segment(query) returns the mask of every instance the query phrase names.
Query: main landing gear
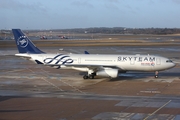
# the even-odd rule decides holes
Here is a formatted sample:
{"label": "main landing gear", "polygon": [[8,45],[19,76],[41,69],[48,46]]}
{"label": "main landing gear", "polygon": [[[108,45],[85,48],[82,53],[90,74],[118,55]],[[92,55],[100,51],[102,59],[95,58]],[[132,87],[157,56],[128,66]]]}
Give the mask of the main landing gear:
{"label": "main landing gear", "polygon": [[158,70],[157,72],[156,70],[155,75],[155,76],[153,77],[158,78]]}
{"label": "main landing gear", "polygon": [[83,78],[84,79],[88,79],[89,78],[88,75],[84,75]]}
{"label": "main landing gear", "polygon": [[95,73],[91,73],[93,74],[87,75],[87,74],[83,76],[83,79],[94,79],[94,78],[96,74]]}

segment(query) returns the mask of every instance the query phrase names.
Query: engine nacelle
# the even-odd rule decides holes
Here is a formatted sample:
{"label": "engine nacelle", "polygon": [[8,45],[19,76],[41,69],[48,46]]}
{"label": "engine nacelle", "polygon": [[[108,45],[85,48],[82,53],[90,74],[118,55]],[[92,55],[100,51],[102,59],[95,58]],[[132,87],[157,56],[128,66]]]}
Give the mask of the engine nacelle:
{"label": "engine nacelle", "polygon": [[96,75],[99,76],[106,77],[117,78],[118,76],[118,69],[106,69],[96,72]]}

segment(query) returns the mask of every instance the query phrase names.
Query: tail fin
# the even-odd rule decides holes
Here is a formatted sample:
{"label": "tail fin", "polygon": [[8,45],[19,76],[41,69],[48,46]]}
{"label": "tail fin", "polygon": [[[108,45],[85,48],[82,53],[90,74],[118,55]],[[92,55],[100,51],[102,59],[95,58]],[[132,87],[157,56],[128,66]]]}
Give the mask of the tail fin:
{"label": "tail fin", "polygon": [[19,29],[12,29],[12,33],[13,32],[17,47],[19,51],[19,53],[28,53],[39,54],[44,53],[44,52],[37,48],[27,36],[25,36],[25,34]]}

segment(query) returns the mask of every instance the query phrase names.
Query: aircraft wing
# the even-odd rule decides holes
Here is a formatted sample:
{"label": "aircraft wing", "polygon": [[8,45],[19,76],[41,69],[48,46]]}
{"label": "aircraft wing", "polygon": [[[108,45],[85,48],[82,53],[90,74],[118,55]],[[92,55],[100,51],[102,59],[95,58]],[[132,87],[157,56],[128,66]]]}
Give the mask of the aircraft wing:
{"label": "aircraft wing", "polygon": [[89,68],[91,70],[96,71],[101,70],[105,68],[108,68],[117,69],[121,71],[125,71],[123,69],[114,65],[98,65],[90,64],[92,65],[88,64],[89,65],[85,64],[66,64],[62,65],[54,64],[44,64],[47,66],[63,66],[70,67],[85,68]]}

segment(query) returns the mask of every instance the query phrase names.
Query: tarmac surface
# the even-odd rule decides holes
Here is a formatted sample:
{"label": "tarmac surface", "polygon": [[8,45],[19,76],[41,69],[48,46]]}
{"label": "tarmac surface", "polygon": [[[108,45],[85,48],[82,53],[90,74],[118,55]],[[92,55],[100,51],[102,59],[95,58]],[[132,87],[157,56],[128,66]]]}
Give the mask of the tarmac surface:
{"label": "tarmac surface", "polygon": [[103,78],[98,78],[91,80],[84,80],[82,77],[84,73],[73,70],[62,70],[35,64],[30,61],[13,56],[17,52],[16,48],[7,49],[2,47],[0,51],[0,120],[79,120],[126,120],[130,119],[135,120],[149,120],[153,119],[162,120],[168,119],[175,120],[180,120],[180,67],[180,46],[170,46],[143,46],[139,47],[133,46],[101,46],[91,47],[93,46],[85,47],[63,47],[63,51],[58,51],[60,47],[42,47],[41,49],[46,52],[50,52],[54,53],[58,52],[83,53],[85,50],[91,53],[98,54],[147,54],[160,55],[171,59],[176,62],[176,67],[172,69],[160,72],[159,74],[159,78],[155,79],[154,77],[154,73],[150,72],[129,72],[125,74],[119,74],[119,77],[115,79]]}

